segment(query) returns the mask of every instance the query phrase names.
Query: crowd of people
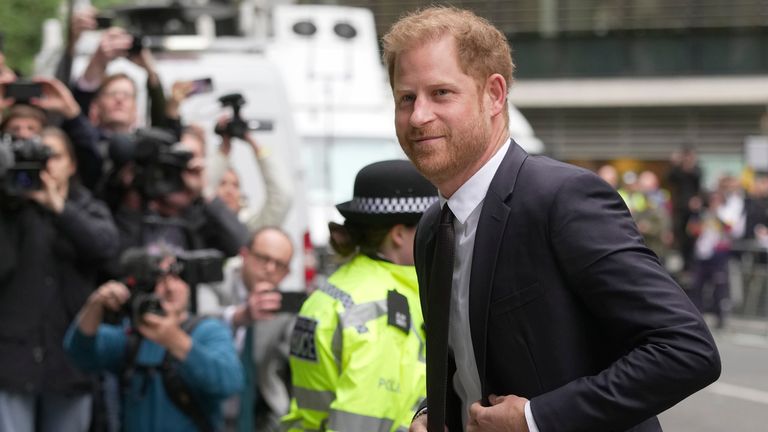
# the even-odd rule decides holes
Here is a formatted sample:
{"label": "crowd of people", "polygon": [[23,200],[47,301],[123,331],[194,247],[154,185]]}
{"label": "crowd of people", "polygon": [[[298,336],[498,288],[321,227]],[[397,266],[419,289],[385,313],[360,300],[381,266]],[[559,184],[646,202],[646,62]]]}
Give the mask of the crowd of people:
{"label": "crowd of people", "polygon": [[694,147],[684,146],[671,154],[669,166],[662,178],[668,189],[662,188],[657,174],[652,171],[644,171],[637,175],[632,170],[619,174],[616,168],[610,164],[599,167],[597,174],[617,190],[625,202],[648,246],[679,280],[701,312],[714,314],[716,328],[724,328],[729,314],[736,308],[748,315],[766,315],[766,306],[765,247],[768,243],[768,173],[747,171],[749,175],[721,174],[711,184],[707,184]]}
{"label": "crowd of people", "polygon": [[[287,354],[273,354],[288,345],[289,318],[281,317],[280,284],[289,271],[294,246],[281,226],[291,206],[293,185],[286,168],[248,132],[232,137],[224,126],[213,154],[208,154],[207,131],[183,121],[180,108],[191,93],[190,82],[175,82],[166,95],[150,49],[133,50],[133,36],[119,26],[103,30],[100,42],[81,76],[70,76],[72,49],[63,52],[58,77],[22,77],[8,66],[9,59],[0,53],[0,132],[0,304],[0,431],[219,430],[224,423],[254,429],[257,423],[274,423],[288,410],[288,378],[284,375],[272,389],[260,391],[269,379],[252,379],[256,372],[287,368]],[[264,183],[265,199],[259,208],[248,207],[238,177],[228,158],[236,140],[249,146]],[[72,45],[85,30],[96,29],[96,10],[79,10],[71,20]],[[106,72],[116,58],[126,58],[146,71],[147,83],[136,83],[128,74]],[[274,338],[259,335],[256,349],[243,333],[265,332],[279,320]],[[139,89],[149,94],[148,112],[139,112]],[[222,402],[239,393],[242,405],[229,401],[222,412]],[[248,383],[253,396],[246,400],[240,392]],[[222,277],[207,274],[217,265]],[[245,360],[242,355],[248,349],[257,354]],[[232,120],[224,115],[218,123],[225,125]],[[192,401],[187,407],[177,399]]]}
{"label": "crowd of people", "polygon": [[[24,96],[14,85],[22,82],[0,54],[1,156],[0,160],[0,431],[341,431],[660,430],[656,415],[715,380],[721,371],[717,347],[699,312],[711,306],[723,324],[728,303],[727,266],[734,238],[768,239],[768,177],[757,176],[753,196],[746,198],[733,179],[723,178],[716,191],[704,195],[694,151],[685,150],[673,159],[669,194],[650,170],[634,177],[606,165],[599,175],[542,156],[530,156],[509,137],[507,94],[515,68],[505,35],[472,12],[449,7],[430,7],[401,18],[382,40],[394,98],[396,135],[408,159],[372,163],[357,173],[352,200],[336,205],[345,223],[329,225],[332,247],[345,262],[306,299],[299,311],[285,311],[280,286],[288,274],[295,247],[281,226],[291,205],[293,186],[284,166],[248,132],[234,136],[221,118],[217,146],[208,146],[206,131],[183,120],[180,109],[192,90],[188,82],[175,82],[167,95],[148,48],[134,49],[133,36],[117,26],[106,30],[81,76],[70,76],[72,49],[63,52],[58,77],[28,77],[41,93]],[[247,143],[263,178],[266,199],[260,208],[245,207],[240,180],[228,159],[235,141]],[[686,296],[661,263],[673,246],[679,248],[691,277]],[[146,70],[147,83],[137,83],[124,73],[107,74],[108,65],[121,56]],[[94,10],[81,10],[72,18],[70,42],[96,26]],[[138,112],[139,88],[149,97],[148,112]]]}

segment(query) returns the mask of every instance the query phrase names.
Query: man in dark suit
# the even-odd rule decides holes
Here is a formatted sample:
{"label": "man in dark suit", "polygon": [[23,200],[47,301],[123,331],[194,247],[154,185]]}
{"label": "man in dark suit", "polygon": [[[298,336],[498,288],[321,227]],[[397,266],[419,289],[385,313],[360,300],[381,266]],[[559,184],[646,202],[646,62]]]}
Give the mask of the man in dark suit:
{"label": "man in dark suit", "polygon": [[438,187],[442,199],[422,217],[416,237],[415,256],[427,329],[428,401],[414,418],[410,431],[442,432],[444,424],[451,431],[661,431],[656,415],[718,378],[721,362],[710,332],[694,307],[643,242],[622,199],[610,186],[588,171],[543,157],[530,156],[508,136],[507,92],[514,68],[505,36],[486,21],[467,11],[439,7],[426,9],[401,19],[384,38],[384,50],[395,101],[395,124],[400,145],[419,170]]}

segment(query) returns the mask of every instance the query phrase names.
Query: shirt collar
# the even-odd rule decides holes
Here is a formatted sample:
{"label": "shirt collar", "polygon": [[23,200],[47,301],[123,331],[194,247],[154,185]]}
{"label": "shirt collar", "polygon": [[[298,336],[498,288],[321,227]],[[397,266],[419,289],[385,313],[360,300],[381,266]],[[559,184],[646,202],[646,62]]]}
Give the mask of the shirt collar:
{"label": "shirt collar", "polygon": [[439,199],[441,208],[446,202],[458,221],[463,225],[471,213],[483,201],[488,189],[495,174],[509,148],[511,140],[509,138],[486,163],[447,200],[440,192]]}

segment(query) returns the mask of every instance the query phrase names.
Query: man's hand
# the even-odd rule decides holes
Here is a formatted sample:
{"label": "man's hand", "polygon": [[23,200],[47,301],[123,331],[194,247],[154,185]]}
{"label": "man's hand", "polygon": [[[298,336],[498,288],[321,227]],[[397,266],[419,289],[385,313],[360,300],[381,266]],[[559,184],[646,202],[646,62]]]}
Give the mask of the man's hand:
{"label": "man's hand", "polygon": [[280,309],[282,296],[280,292],[276,290],[274,285],[268,282],[258,282],[250,291],[247,301],[248,312],[251,320],[263,320],[272,318],[273,314]]}
{"label": "man's hand", "polygon": [[[144,47],[136,54],[128,56],[128,59],[146,71],[150,85],[155,86],[160,86],[161,84],[156,70],[154,57],[148,48]],[[131,36],[131,43],[133,43],[133,38],[136,36]]]}
{"label": "man's hand", "polygon": [[43,186],[42,190],[31,191],[27,193],[27,198],[31,199],[55,214],[61,214],[64,208],[66,200],[66,192],[59,189],[55,181],[47,171],[41,171],[40,176]]}
{"label": "man's hand", "polygon": [[[12,106],[15,102],[15,98],[5,98],[5,86],[10,83],[14,82],[16,79],[15,75],[5,74],[3,70],[4,65],[0,64],[0,111]],[[0,57],[2,57],[2,53],[0,53]]]}
{"label": "man's hand", "polygon": [[166,111],[165,113],[168,118],[175,119],[181,118],[180,117],[179,109],[182,101],[183,101],[187,98],[194,88],[194,85],[192,81],[175,81],[172,86],[170,96],[166,102]]}
{"label": "man's hand", "polygon": [[30,103],[47,111],[52,111],[60,113],[67,119],[72,119],[78,116],[82,110],[69,89],[60,81],[53,78],[37,77],[32,80],[42,85],[42,98],[31,99]]}
{"label": "man's hand", "polygon": [[133,38],[128,32],[121,28],[117,27],[111,27],[103,32],[98,48],[91,58],[83,74],[82,79],[90,86],[100,86],[106,74],[107,65],[116,58],[121,56],[125,56],[132,45]]}
{"label": "man's hand", "polygon": [[78,317],[78,326],[81,332],[86,335],[91,336],[95,335],[102,320],[105,309],[115,311],[119,311],[124,303],[130,298],[130,291],[124,284],[114,281],[109,281],[101,286],[89,296]]}
{"label": "man's hand", "polygon": [[525,405],[528,399],[513,395],[500,396],[490,395],[489,400],[492,406],[488,407],[483,407],[479,402],[475,402],[470,408],[466,432],[528,432],[528,427],[525,415]]}
{"label": "man's hand", "polygon": [[6,65],[6,59],[4,54],[0,51],[0,84],[4,84],[9,83],[14,81],[18,78],[15,73],[11,68]]}
{"label": "man's hand", "polygon": [[147,313],[141,316],[141,320],[137,325],[139,332],[146,338],[164,347],[176,358],[180,360],[184,360],[191,349],[192,341],[190,337],[181,327],[181,323],[178,314],[172,313],[170,307],[163,303],[163,307],[166,311],[166,315],[160,315],[152,313]]}
{"label": "man's hand", "polygon": [[131,35],[125,30],[119,27],[112,27],[104,31],[100,43],[96,52],[94,58],[104,63],[104,65],[118,57],[126,55],[131,47],[133,42],[133,36]]}
{"label": "man's hand", "polygon": [[70,23],[70,36],[71,34],[70,42],[73,48],[84,31],[97,29],[97,25],[96,16],[98,11],[94,8],[90,6],[80,8],[72,14],[72,17]]}
{"label": "man's hand", "polygon": [[273,284],[266,282],[258,282],[251,290],[245,302],[238,307],[232,318],[232,323],[234,327],[250,325],[254,320],[264,320],[272,318],[273,314],[280,309],[282,296]]}
{"label": "man's hand", "polygon": [[87,304],[97,306],[101,309],[107,309],[115,312],[119,311],[124,303],[127,302],[130,297],[130,290],[123,284],[116,281],[109,281],[100,286],[97,290],[90,295],[87,301]]}
{"label": "man's hand", "polygon": [[[413,420],[409,428],[409,432],[427,432],[427,418],[428,414],[423,414],[413,419]],[[447,432],[447,427],[446,430]]]}

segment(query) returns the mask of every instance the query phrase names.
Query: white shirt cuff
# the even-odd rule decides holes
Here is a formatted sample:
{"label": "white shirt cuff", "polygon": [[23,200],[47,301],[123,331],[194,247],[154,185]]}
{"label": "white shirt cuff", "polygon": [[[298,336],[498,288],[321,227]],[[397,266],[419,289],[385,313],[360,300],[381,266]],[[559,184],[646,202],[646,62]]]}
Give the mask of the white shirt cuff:
{"label": "white shirt cuff", "polygon": [[529,432],[540,432],[537,426],[530,407],[530,401],[527,401],[524,408],[525,416],[528,427]]}

